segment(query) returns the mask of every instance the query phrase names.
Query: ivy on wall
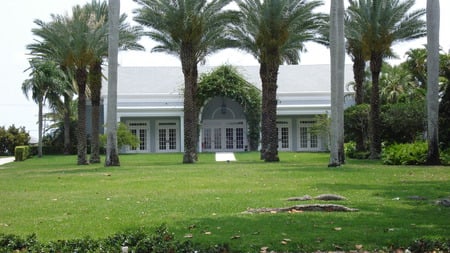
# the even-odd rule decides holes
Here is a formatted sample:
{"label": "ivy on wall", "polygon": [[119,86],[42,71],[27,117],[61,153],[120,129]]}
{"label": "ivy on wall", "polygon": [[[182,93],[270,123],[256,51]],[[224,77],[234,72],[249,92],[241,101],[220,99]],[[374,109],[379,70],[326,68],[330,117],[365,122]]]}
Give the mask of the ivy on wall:
{"label": "ivy on wall", "polygon": [[244,79],[238,72],[236,68],[229,65],[223,65],[213,70],[212,72],[201,75],[198,85],[198,104],[199,108],[203,107],[209,99],[218,96],[227,97],[232,99],[238,103],[243,107],[247,122],[249,126],[248,139],[249,137],[249,150],[257,150],[259,142],[260,130],[261,108],[261,91]]}

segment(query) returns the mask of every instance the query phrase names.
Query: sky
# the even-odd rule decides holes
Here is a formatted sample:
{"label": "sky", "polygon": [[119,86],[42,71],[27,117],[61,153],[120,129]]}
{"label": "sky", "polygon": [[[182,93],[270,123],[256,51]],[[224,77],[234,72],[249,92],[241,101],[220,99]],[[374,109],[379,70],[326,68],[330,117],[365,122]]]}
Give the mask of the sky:
{"label": "sky", "polygon": [[[26,49],[26,45],[33,43],[34,39],[31,30],[36,27],[33,21],[37,19],[51,21],[51,14],[63,14],[70,13],[72,7],[78,4],[83,5],[91,0],[15,0],[13,1],[3,1],[0,16],[0,30],[2,34],[0,41],[0,126],[8,127],[13,124],[17,127],[24,126],[33,138],[37,138],[37,116],[38,106],[32,101],[27,99],[22,92],[21,87],[23,81],[29,77],[27,73],[29,53]],[[145,46],[146,50],[137,52],[119,52],[119,65],[124,66],[180,66],[179,60],[175,57],[159,53],[150,53],[151,48],[157,45],[148,38],[143,38],[140,43]],[[252,56],[236,50],[227,49],[207,58],[206,65],[217,66],[225,63],[235,65],[257,65],[257,61]],[[329,50],[323,46],[309,43],[305,45],[308,52],[301,54],[301,64],[329,64]],[[445,51],[449,52],[450,44],[450,0],[440,0],[441,15],[440,44]],[[394,51],[401,59],[390,62],[394,64],[399,63],[409,49],[422,47],[427,42],[425,38],[406,43],[400,43],[393,46]],[[138,7],[132,0],[121,0],[121,12],[129,15],[129,20],[133,25],[132,16],[132,11]],[[412,9],[426,8],[426,0],[416,0],[416,4]],[[319,11],[329,13],[330,0],[324,0],[324,4]],[[351,60],[347,58],[346,63],[351,64]]]}

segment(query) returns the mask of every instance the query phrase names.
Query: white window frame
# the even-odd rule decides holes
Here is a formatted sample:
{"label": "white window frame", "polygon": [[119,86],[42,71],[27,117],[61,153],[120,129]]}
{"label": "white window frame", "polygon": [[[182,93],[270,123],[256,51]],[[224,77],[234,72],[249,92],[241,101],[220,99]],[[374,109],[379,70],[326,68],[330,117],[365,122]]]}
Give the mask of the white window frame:
{"label": "white window frame", "polygon": [[[309,119],[300,119],[298,120],[297,131],[298,138],[297,143],[297,150],[300,151],[312,151],[312,152],[316,151],[320,151],[322,147],[322,143],[321,136],[316,134],[315,136],[317,143],[317,147],[311,147],[312,141],[311,142],[312,138],[311,130],[312,126],[316,123],[316,119],[307,118]],[[300,127],[301,128],[303,127],[307,129],[306,137],[307,139],[307,147],[302,147],[302,139]]]}
{"label": "white window frame", "polygon": [[[180,152],[180,140],[181,136],[180,135],[179,122],[176,120],[157,120],[156,123],[156,129],[154,138],[155,142],[155,148],[156,152],[161,153],[167,153]],[[169,144],[166,140],[166,148],[167,149],[160,149],[159,137],[159,130],[162,129],[172,129],[174,128],[176,132],[176,139],[175,137],[176,145],[175,143],[176,148],[174,149],[167,148]],[[161,127],[161,124],[171,124],[169,125],[174,127]]]}
{"label": "white window frame", "polygon": [[[278,151],[291,151],[292,149],[292,123],[291,119],[284,119],[280,118],[282,119],[277,119],[276,123],[277,129],[278,147]],[[281,129],[285,127],[289,128],[288,129],[288,147],[283,147],[282,138],[282,134]]]}
{"label": "white window frame", "polygon": [[[127,120],[126,123],[129,130],[129,131],[134,130],[140,130],[144,129],[146,132],[146,137],[144,141],[144,145],[145,145],[144,149],[140,149],[140,143],[139,145],[135,150],[133,149],[129,146],[126,147],[126,152],[129,153],[148,153],[150,150],[150,139],[151,141],[150,134],[150,122],[145,120]],[[139,143],[141,141],[138,135]]]}

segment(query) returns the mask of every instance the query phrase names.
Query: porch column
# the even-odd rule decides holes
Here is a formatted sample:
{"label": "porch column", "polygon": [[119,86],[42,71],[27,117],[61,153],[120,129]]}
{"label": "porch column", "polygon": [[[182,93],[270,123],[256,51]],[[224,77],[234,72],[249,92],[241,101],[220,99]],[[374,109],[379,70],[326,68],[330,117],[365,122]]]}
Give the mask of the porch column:
{"label": "porch column", "polygon": [[201,153],[203,148],[202,145],[202,138],[203,140],[202,134],[203,130],[202,132],[202,124],[198,124],[199,130],[198,148],[198,152]]}
{"label": "porch column", "polygon": [[180,152],[184,153],[184,116],[180,116]]}

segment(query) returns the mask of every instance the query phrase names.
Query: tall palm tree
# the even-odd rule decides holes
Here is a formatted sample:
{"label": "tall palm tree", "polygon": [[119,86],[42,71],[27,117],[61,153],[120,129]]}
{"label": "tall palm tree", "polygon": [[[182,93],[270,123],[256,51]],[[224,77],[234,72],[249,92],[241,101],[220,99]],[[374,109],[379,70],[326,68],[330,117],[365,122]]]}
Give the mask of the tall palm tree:
{"label": "tall palm tree", "polygon": [[331,148],[329,166],[335,167],[339,166],[345,162],[344,145],[344,82],[345,59],[345,47],[344,24],[345,9],[343,0],[331,1],[330,12],[330,43],[331,75],[331,136]]}
{"label": "tall palm tree", "polygon": [[[92,62],[89,65],[89,73],[88,84],[90,92],[90,96],[92,107],[91,120],[92,124],[91,135],[91,153],[89,163],[99,163],[100,161],[99,143],[100,129],[100,123],[99,119],[100,115],[102,68],[103,61],[108,55],[108,32],[110,28],[108,26],[108,4],[104,1],[94,1],[83,6],[83,10],[91,17],[88,24],[91,31],[95,31],[93,38],[97,38],[97,43],[93,44],[94,47],[92,48],[94,57]],[[135,50],[141,50],[145,49],[141,45],[137,43],[142,33],[140,27],[131,27],[126,21],[127,16],[124,14],[119,16],[119,45],[120,49],[126,50],[130,49]],[[99,26],[103,29],[98,29]]]}
{"label": "tall palm tree", "polygon": [[370,147],[370,159],[378,159],[381,153],[380,116],[379,78],[384,57],[392,56],[391,46],[397,42],[406,41],[418,38],[424,36],[426,33],[425,21],[421,20],[426,11],[422,9],[409,12],[415,2],[414,0],[351,0],[347,13],[354,26],[347,28],[347,38],[362,42],[363,48],[363,55],[370,55],[370,68],[372,76],[372,85],[370,102],[371,106],[369,123]]}
{"label": "tall palm tree", "polygon": [[324,32],[327,19],[325,14],[314,13],[314,10],[323,3],[315,0],[311,1],[267,0],[235,0],[240,9],[241,22],[233,31],[233,35],[239,43],[238,47],[243,50],[251,54],[259,61],[260,67],[260,76],[262,83],[262,110],[264,113],[262,120],[262,157],[265,161],[270,162],[279,161],[277,146],[278,142],[276,123],[276,113],[277,101],[276,97],[277,87],[277,81],[279,65],[285,62],[289,64],[297,64],[300,60],[300,52],[305,50],[305,42],[312,41],[326,43],[326,36]]}
{"label": "tall palm tree", "polygon": [[427,164],[434,165],[440,164],[439,145],[438,135],[439,123],[439,58],[440,60],[439,52],[439,37],[440,15],[440,11],[439,0],[427,0],[426,16],[427,24],[427,47],[428,51],[427,62],[427,137],[428,143]]}
{"label": "tall palm tree", "polygon": [[42,157],[43,117],[43,107],[46,99],[52,103],[58,101],[56,98],[61,94],[61,90],[63,89],[66,78],[65,74],[60,70],[55,62],[50,61],[38,58],[34,58],[29,61],[30,66],[29,70],[31,70],[30,74],[30,78],[25,80],[22,85],[22,90],[27,98],[30,91],[32,94],[32,98],[38,105],[38,157]]}
{"label": "tall palm tree", "polygon": [[235,18],[234,12],[222,10],[233,0],[170,0],[166,1],[152,0],[135,0],[142,8],[135,10],[135,16],[134,20],[150,29],[148,36],[159,44],[151,50],[155,52],[165,52],[180,57],[184,79],[184,150],[183,163],[194,163],[197,159],[198,131],[198,117],[199,112],[196,101],[198,74],[197,64],[204,61],[205,57],[221,49],[232,46],[233,42],[227,34],[227,27]]}

